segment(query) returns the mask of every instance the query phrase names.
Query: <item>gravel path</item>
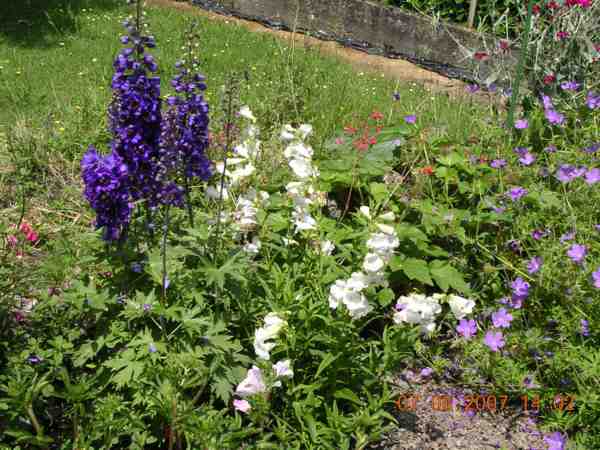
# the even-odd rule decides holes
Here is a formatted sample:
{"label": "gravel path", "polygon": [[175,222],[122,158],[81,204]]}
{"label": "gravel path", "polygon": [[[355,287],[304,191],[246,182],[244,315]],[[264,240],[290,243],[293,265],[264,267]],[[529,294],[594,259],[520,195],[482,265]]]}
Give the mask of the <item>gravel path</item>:
{"label": "gravel path", "polygon": [[[526,450],[533,449],[540,450],[548,448],[542,438],[542,433],[538,430],[534,413],[521,410],[520,398],[484,395],[431,380],[420,380],[418,376],[410,377],[399,375],[394,381],[395,391],[398,395],[399,401],[392,413],[400,423],[379,445],[370,447],[370,450],[435,450],[440,449],[459,450],[482,450],[495,449]],[[465,412],[466,405],[474,405],[470,412]],[[476,411],[475,402],[478,398],[480,411]]]}

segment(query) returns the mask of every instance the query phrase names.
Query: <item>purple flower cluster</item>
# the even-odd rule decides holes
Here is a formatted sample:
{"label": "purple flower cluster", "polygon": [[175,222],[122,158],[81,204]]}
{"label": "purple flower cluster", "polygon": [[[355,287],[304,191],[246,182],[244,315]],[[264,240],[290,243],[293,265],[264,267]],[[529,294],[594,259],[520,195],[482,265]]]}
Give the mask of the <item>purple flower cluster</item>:
{"label": "purple flower cluster", "polygon": [[552,98],[546,95],[542,95],[541,99],[544,109],[545,116],[549,123],[553,125],[563,125],[565,121],[565,116],[561,113],[557,112],[552,101]]}
{"label": "purple flower cluster", "polygon": [[123,159],[129,171],[131,196],[133,200],[146,199],[153,206],[158,205],[162,184],[159,177],[158,146],[160,133],[161,115],[160,78],[150,75],[158,69],[152,56],[145,53],[145,49],[155,47],[153,37],[141,36],[138,29],[127,20],[124,24],[129,34],[120,39],[124,45],[132,44],[120,51],[113,64],[115,72],[112,79],[113,98],[108,110],[110,127],[113,138],[111,145],[113,152]]}
{"label": "purple flower cluster", "polygon": [[173,173],[183,173],[186,178],[199,177],[206,179],[210,176],[210,164],[204,153],[208,145],[208,107],[201,93],[205,88],[202,75],[192,75],[184,68],[172,83],[178,93],[184,93],[183,98],[171,97],[168,102],[170,108],[164,116],[161,111],[160,78],[152,75],[158,68],[153,56],[146,53],[146,48],[155,48],[154,37],[140,35],[139,26],[126,21],[124,25],[129,35],[121,37],[121,43],[126,46],[116,57],[113,64],[114,72],[112,83],[113,96],[108,112],[111,135],[111,155],[102,158],[92,146],[81,161],[86,197],[97,214],[96,226],[105,227],[104,239],[109,241],[122,238],[129,223],[133,200],[144,200],[150,209],[160,205],[184,206],[184,189],[174,181]]}
{"label": "purple flower cluster", "polygon": [[130,220],[131,211],[133,207],[129,200],[130,194],[129,174],[127,166],[117,153],[113,152],[103,157],[99,155],[94,147],[90,146],[81,161],[82,177],[85,184],[84,195],[97,214],[96,223],[97,228],[104,228],[104,239],[109,241],[121,238]]}
{"label": "purple flower cluster", "polygon": [[209,119],[208,114],[209,108],[202,94],[206,87],[203,76],[188,69],[180,62],[176,64],[179,69],[179,74],[173,78],[171,84],[179,95],[168,98],[169,108],[163,121],[160,144],[161,160],[167,169],[183,173],[186,178],[198,177],[206,181],[211,175],[210,162],[205,153],[209,143],[208,129]]}

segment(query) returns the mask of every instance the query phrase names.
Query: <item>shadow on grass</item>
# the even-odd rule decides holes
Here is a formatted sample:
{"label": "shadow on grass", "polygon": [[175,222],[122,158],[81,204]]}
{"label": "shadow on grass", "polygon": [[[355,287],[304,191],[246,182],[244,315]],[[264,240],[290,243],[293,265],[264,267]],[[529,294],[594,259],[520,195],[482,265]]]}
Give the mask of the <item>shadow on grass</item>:
{"label": "shadow on grass", "polygon": [[6,39],[12,45],[27,47],[44,47],[52,45],[66,36],[77,32],[79,27],[77,17],[87,9],[91,9],[96,12],[105,12],[116,8],[125,4],[125,0],[3,0],[0,6],[0,39]]}

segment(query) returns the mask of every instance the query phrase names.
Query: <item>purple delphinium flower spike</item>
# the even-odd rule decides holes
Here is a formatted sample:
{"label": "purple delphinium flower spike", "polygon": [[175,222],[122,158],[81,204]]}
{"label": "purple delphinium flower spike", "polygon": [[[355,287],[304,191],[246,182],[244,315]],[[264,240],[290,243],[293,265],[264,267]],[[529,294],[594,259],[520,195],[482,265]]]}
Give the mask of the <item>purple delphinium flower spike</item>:
{"label": "purple delphinium flower spike", "polygon": [[130,181],[128,169],[122,158],[114,152],[104,157],[99,156],[95,148],[91,145],[81,160],[82,177],[85,185],[84,195],[96,213],[96,229],[104,228],[103,239],[107,241],[113,241],[122,238],[129,223],[133,207],[130,201]]}

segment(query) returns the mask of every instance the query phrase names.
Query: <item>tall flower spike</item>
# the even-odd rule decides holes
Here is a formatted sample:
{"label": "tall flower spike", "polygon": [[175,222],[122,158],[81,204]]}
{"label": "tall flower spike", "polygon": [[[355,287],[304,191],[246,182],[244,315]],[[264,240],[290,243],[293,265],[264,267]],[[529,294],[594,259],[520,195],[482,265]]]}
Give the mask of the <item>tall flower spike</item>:
{"label": "tall flower spike", "polygon": [[149,75],[157,70],[157,66],[152,56],[145,53],[145,48],[155,47],[154,40],[151,36],[142,36],[136,26],[126,21],[125,26],[129,34],[120,39],[126,46],[116,58],[113,65],[115,72],[112,79],[113,98],[109,108],[109,116],[110,130],[113,136],[111,145],[113,152],[121,158],[127,166],[129,171],[131,193],[133,200],[148,199],[151,206],[160,202],[162,186],[158,175],[159,167],[158,163],[159,155],[158,143],[160,134],[161,116],[160,78]]}

